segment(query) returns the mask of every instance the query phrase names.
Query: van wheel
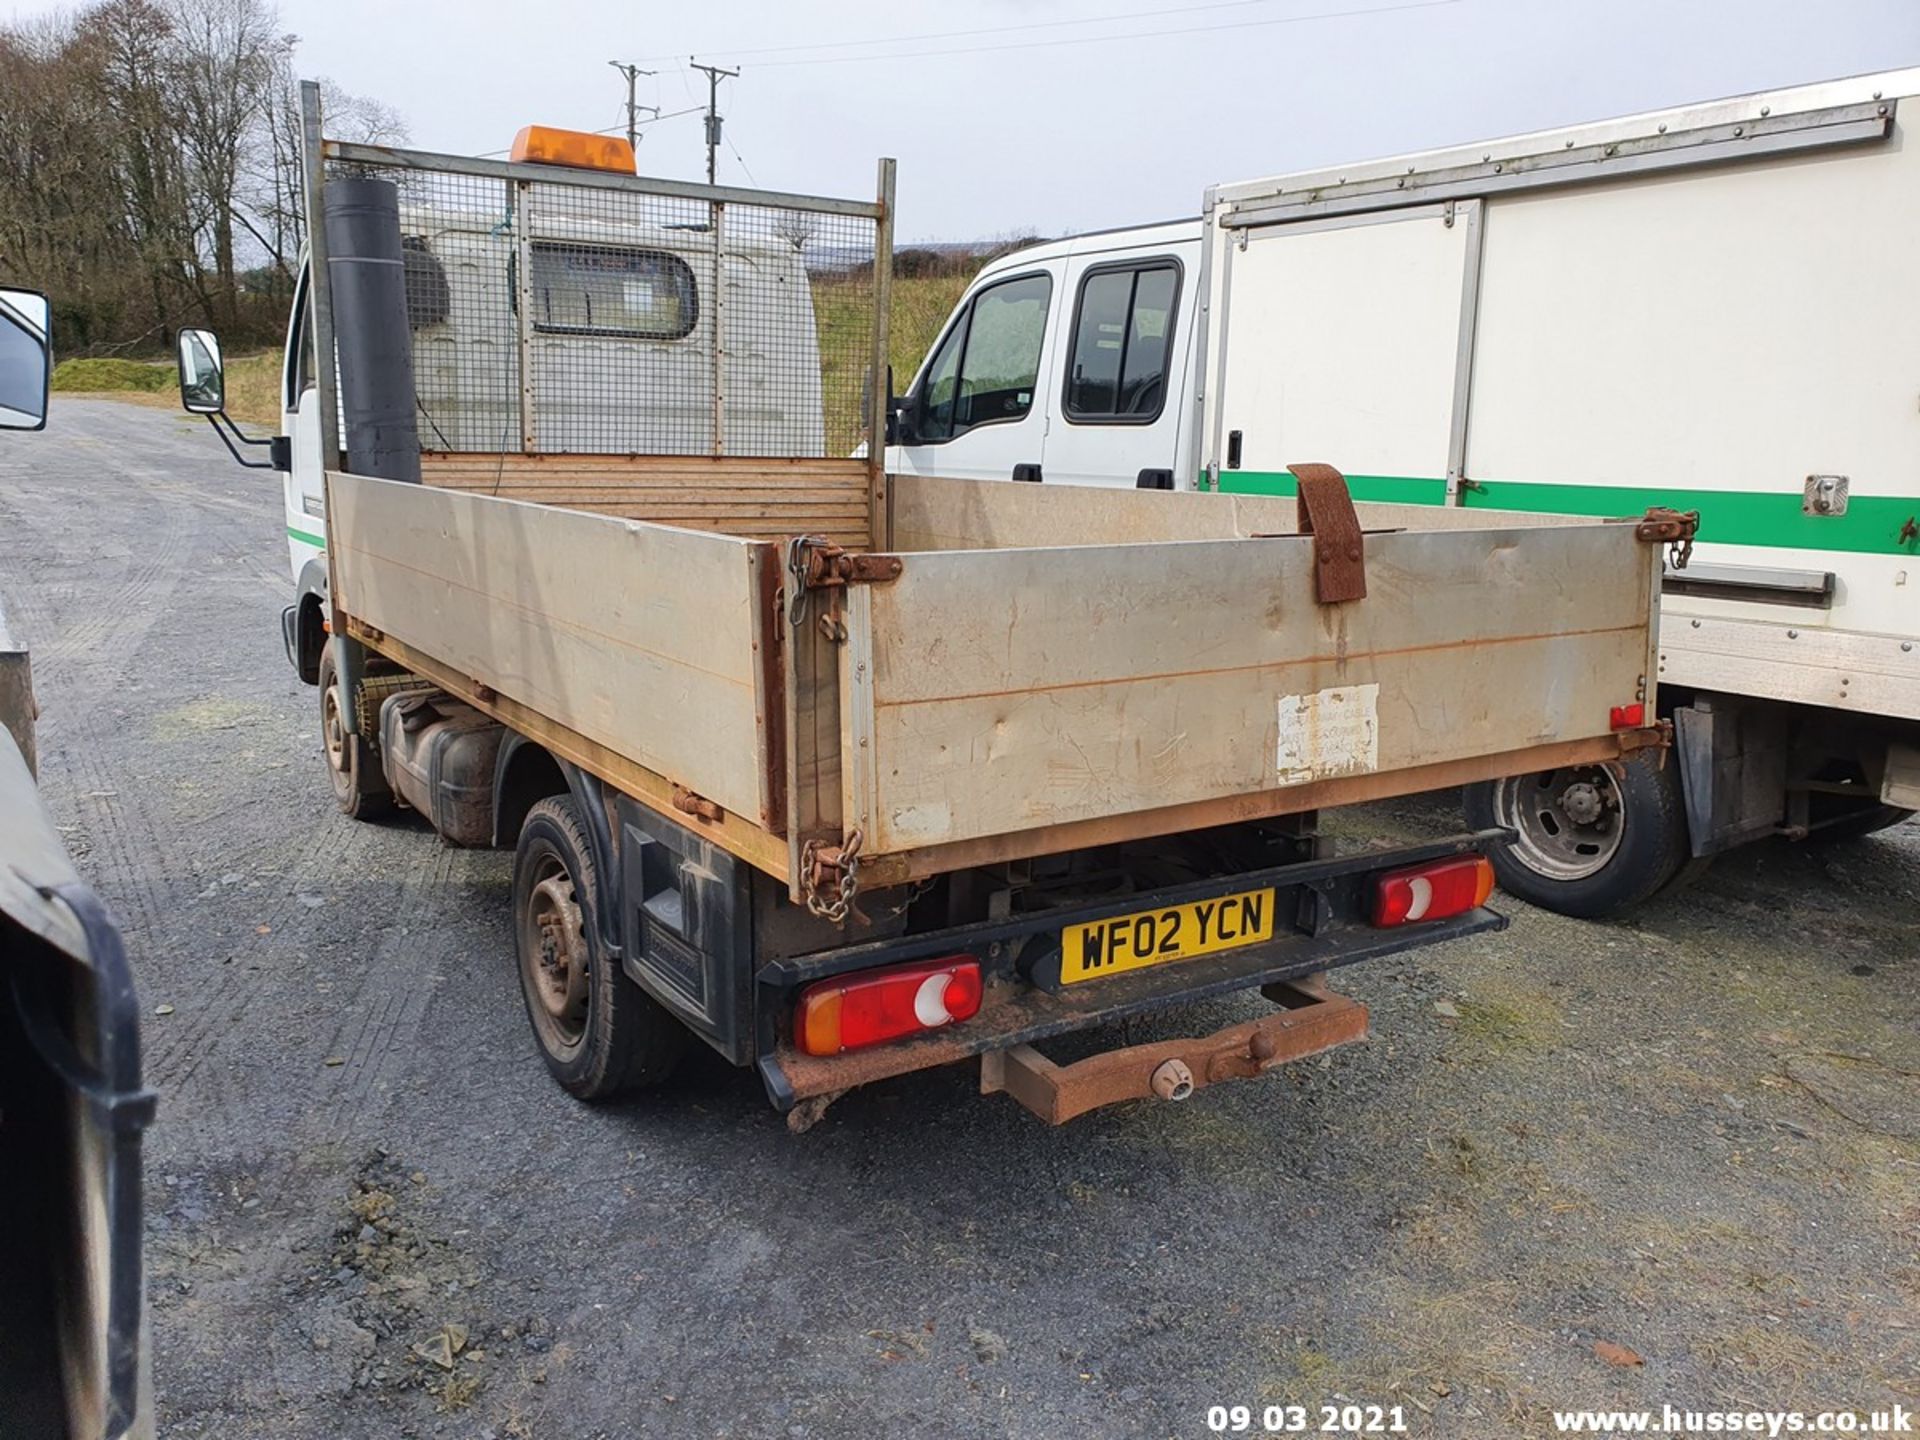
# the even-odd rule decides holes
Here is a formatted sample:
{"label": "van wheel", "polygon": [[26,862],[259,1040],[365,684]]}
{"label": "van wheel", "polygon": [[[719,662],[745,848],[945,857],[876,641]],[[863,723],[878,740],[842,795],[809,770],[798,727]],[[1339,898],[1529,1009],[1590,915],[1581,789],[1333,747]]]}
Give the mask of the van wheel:
{"label": "van wheel", "polygon": [[1661,764],[1660,752],[1650,748],[1632,752],[1616,770],[1603,764],[1576,765],[1468,786],[1464,798],[1465,817],[1472,827],[1504,826],[1518,832],[1514,844],[1493,846],[1490,857],[1501,887],[1518,898],[1559,913],[1588,919],[1615,916],[1648,899],[1682,872],[1690,858],[1687,829],[1676,764]]}
{"label": "van wheel", "polygon": [[384,776],[376,744],[369,743],[364,737],[348,733],[340,707],[332,644],[325,646],[318,668],[324,757],[337,804],[342,812],[357,820],[368,821],[385,817],[394,809],[393,796]]}
{"label": "van wheel", "polygon": [[1869,803],[1813,832],[1809,838],[1818,841],[1841,841],[1865,837],[1904,823],[1919,812],[1895,806],[1876,803]]}
{"label": "van wheel", "polygon": [[623,1091],[657,1085],[668,1077],[684,1050],[688,1031],[668,1012],[631,980],[599,941],[596,919],[603,892],[576,801],[570,795],[542,799],[528,812],[517,845],[512,887],[518,967],[528,1016],[548,1069],[565,1090],[586,1101],[609,1098]]}

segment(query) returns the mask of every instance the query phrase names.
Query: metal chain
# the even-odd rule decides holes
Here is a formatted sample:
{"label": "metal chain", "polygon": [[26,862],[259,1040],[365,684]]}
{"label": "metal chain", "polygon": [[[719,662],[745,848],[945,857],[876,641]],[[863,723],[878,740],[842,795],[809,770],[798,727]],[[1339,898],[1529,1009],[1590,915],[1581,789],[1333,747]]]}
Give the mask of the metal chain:
{"label": "metal chain", "polygon": [[862,831],[855,827],[840,849],[840,857],[836,867],[839,872],[835,898],[824,902],[819,895],[815,874],[821,842],[811,840],[803,847],[802,858],[803,868],[802,887],[809,913],[836,925],[841,924],[854,909],[858,888],[858,858],[863,839]]}
{"label": "metal chain", "polygon": [[[1693,532],[1689,531],[1684,537],[1672,543],[1669,548],[1669,558],[1672,568],[1678,570],[1685,569],[1690,560],[1694,544]],[[1685,512],[1698,525],[1699,511]]]}
{"label": "metal chain", "polygon": [[809,594],[807,579],[809,570],[808,557],[810,551],[826,548],[828,542],[818,536],[794,536],[788,547],[787,568],[790,575],[789,598],[789,623],[796,630],[802,623]]}

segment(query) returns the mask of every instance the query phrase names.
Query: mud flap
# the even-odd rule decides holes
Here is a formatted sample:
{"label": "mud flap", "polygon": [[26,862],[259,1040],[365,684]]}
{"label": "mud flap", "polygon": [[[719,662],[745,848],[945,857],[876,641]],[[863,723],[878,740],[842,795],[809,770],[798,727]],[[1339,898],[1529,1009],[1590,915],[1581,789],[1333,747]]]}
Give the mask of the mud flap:
{"label": "mud flap", "polygon": [[1787,774],[1787,736],[1784,718],[1771,707],[1746,706],[1704,699],[1674,710],[1674,758],[1679,767],[1692,856],[1696,858],[1714,854],[1773,831],[1783,819]]}

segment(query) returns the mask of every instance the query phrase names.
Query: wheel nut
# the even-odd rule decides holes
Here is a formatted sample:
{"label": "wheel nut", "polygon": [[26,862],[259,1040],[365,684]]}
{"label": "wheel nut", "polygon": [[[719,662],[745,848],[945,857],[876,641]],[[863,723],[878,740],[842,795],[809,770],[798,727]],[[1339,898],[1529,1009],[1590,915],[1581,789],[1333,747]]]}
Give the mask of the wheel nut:
{"label": "wheel nut", "polygon": [[1153,1071],[1150,1082],[1153,1092],[1158,1098],[1171,1101],[1183,1101],[1191,1095],[1194,1088],[1193,1075],[1184,1061],[1175,1058],[1164,1061]]}

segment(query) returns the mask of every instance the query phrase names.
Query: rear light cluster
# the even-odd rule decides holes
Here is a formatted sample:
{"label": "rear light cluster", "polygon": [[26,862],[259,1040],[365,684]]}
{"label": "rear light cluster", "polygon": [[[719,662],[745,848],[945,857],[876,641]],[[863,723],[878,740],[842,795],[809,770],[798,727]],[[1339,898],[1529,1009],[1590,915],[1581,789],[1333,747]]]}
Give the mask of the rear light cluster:
{"label": "rear light cluster", "polygon": [[802,992],[795,1012],[794,1035],[796,1047],[808,1055],[827,1056],[935,1029],[973,1017],[981,1008],[983,985],[978,962],[966,955],[874,971],[863,972],[818,982]]}
{"label": "rear light cluster", "polygon": [[[979,962],[967,954],[833,977],[808,986],[799,996],[794,1017],[794,1046],[804,1054],[826,1057],[935,1030],[973,1018],[982,1007],[983,983]],[[1373,925],[1387,927],[1455,917],[1485,904],[1495,884],[1492,867],[1486,858],[1469,853],[1385,872],[1374,877]]]}
{"label": "rear light cluster", "polygon": [[1636,702],[1625,705],[1618,705],[1610,707],[1610,727],[1616,731],[1639,728],[1645,725],[1646,709],[1644,703]]}
{"label": "rear light cluster", "polygon": [[1495,886],[1491,863],[1483,856],[1468,854],[1386,872],[1377,876],[1372,918],[1374,926],[1387,927],[1453,917],[1484,905]]}

